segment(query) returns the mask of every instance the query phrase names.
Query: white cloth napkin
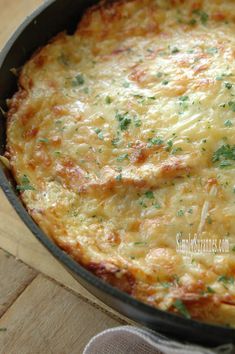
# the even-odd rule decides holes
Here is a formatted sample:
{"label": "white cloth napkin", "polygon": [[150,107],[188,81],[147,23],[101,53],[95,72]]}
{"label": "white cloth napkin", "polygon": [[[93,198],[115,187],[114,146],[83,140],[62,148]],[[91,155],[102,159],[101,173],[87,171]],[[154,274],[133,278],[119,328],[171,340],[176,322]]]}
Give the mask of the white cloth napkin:
{"label": "white cloth napkin", "polygon": [[140,328],[129,326],[122,326],[107,330],[93,337],[84,350],[83,354],[216,354],[234,354],[235,350],[234,346],[230,344],[221,346],[213,349],[208,349],[194,345],[180,343],[152,331],[140,329]]}

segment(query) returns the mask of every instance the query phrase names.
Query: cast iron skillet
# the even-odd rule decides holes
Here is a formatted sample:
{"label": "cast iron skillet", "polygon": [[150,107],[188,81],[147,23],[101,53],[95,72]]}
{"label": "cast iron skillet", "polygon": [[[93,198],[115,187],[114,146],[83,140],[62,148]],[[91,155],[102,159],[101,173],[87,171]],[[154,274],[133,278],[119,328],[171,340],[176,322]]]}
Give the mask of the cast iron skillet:
{"label": "cast iron skillet", "polygon": [[[205,324],[195,321],[182,318],[176,315],[161,311],[138,301],[106,283],[94,275],[78,264],[64,252],[56,246],[54,242],[46,236],[29,215],[23,205],[15,189],[13,181],[9,173],[4,166],[0,164],[0,184],[7,197],[21,218],[37,238],[52,254],[83,286],[109,306],[130,318],[135,320],[145,325],[150,328],[186,341],[195,342],[209,346],[227,343],[235,342],[235,330],[220,326],[210,325]],[[45,44],[53,36],[57,33],[65,29],[72,33],[85,8],[97,2],[90,0],[48,0],[30,16],[26,18],[24,22],[13,35],[0,54],[0,107],[6,111],[6,105],[5,100],[13,94],[17,88],[16,83],[17,79],[10,71],[11,68],[19,68],[30,56],[37,48]],[[4,154],[5,138],[5,118],[2,112],[0,112],[0,154]]]}

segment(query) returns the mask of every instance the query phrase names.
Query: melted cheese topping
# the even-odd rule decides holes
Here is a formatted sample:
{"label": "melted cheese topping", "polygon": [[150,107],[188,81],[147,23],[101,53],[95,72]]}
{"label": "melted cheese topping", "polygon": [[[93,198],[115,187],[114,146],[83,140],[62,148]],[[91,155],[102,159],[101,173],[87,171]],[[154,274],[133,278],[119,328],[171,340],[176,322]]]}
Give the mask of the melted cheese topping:
{"label": "melted cheese topping", "polygon": [[[210,322],[235,323],[230,310],[226,320],[221,314],[224,303],[235,305],[235,181],[234,177],[235,153],[235,1],[173,1],[134,0],[99,6],[87,11],[74,35],[60,34],[28,61],[21,72],[19,92],[10,101],[8,119],[8,156],[23,200],[30,213],[42,228],[63,248],[82,264],[99,276],[141,300],[158,307]],[[177,236],[186,239],[195,235],[204,240],[230,240],[230,253],[200,253],[190,254],[177,252]]]}

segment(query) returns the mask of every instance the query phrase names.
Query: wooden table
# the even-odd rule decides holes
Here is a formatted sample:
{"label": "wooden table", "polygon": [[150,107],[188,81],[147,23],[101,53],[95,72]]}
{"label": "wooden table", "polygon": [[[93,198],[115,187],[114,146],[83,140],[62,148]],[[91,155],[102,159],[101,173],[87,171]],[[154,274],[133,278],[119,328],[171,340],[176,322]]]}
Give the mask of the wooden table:
{"label": "wooden table", "polygon": [[[42,354],[46,353],[61,354],[80,354],[91,337],[105,329],[127,323],[125,319],[100,302],[77,283],[35,238],[18,217],[0,189],[0,331],[0,354]],[[41,0],[0,0],[0,48],[25,17],[44,1]]]}

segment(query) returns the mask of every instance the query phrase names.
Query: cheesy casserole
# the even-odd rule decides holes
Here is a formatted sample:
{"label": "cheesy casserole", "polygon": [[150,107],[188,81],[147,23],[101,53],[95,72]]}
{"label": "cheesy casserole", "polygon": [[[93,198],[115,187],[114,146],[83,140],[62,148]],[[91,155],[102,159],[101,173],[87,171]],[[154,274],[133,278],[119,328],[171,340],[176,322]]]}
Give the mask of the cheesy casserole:
{"label": "cheesy casserole", "polygon": [[[207,322],[235,325],[235,2],[231,0],[130,0],[100,3],[86,12],[73,35],[62,33],[34,54],[21,70],[18,91],[9,102],[6,155],[17,183],[17,188],[29,213],[45,232],[64,250],[85,267],[104,280],[142,301],[155,307]],[[191,239],[213,241],[217,248],[190,251],[176,249],[182,241]],[[228,244],[226,249],[218,248],[223,242]]]}

